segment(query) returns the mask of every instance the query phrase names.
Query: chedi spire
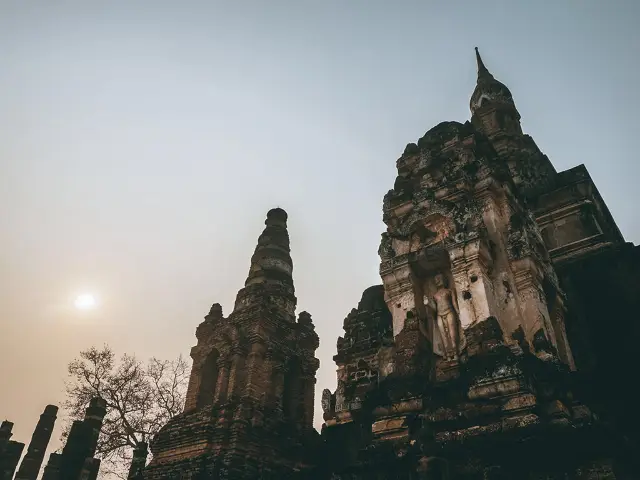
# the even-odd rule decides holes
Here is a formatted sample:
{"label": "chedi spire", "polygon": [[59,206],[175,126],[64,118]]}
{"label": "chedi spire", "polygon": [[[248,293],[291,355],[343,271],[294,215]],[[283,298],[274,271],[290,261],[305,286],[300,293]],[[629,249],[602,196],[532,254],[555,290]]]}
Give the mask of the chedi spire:
{"label": "chedi spire", "polygon": [[478,48],[475,46],[475,50],[478,72],[477,79],[477,83],[470,100],[470,109],[473,116],[485,105],[507,107],[507,109],[512,111],[512,117],[519,119],[519,115],[516,109],[511,93],[508,88],[491,74],[485,65],[480,55]]}
{"label": "chedi spire", "polygon": [[257,245],[251,259],[251,264],[244,288],[239,291],[235,303],[234,312],[240,309],[257,307],[264,308],[273,313],[277,312],[289,321],[295,322],[295,308],[297,303],[292,276],[293,264],[290,254],[289,236],[287,229],[287,214],[282,208],[275,208],[268,211],[265,223],[265,228],[259,237]]}
{"label": "chedi spire", "polygon": [[479,52],[478,47],[475,47],[475,51],[477,63],[478,73],[478,80],[479,82],[481,77],[493,78],[493,76],[488,70],[484,64]]}
{"label": "chedi spire", "polygon": [[251,265],[244,287],[259,283],[281,282],[293,288],[292,271],[293,265],[290,253],[289,235],[287,229],[287,213],[282,208],[275,208],[268,211],[265,223],[266,227],[258,239],[258,243],[251,259]]}

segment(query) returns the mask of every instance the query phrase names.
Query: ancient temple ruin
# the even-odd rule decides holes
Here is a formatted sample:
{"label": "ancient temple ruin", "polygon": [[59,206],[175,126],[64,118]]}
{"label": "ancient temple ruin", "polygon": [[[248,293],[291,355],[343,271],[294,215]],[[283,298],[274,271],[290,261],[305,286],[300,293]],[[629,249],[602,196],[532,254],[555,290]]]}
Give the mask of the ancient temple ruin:
{"label": "ancient temple ruin", "polygon": [[48,461],[40,477],[43,462],[57,417],[58,407],[54,405],[47,405],[36,426],[31,441],[16,473],[16,469],[24,448],[24,444],[11,440],[13,424],[8,421],[3,421],[0,427],[0,480],[66,480],[96,480],[99,474],[100,460],[94,457],[103,420],[106,413],[106,402],[100,398],[93,398],[88,405],[84,419],[73,422],[66,441],[61,453],[51,453]]}
{"label": "ancient temple ruin", "polygon": [[[323,423],[321,435],[313,427],[317,337],[309,313],[297,313],[286,212],[278,207],[269,211],[243,288],[238,292],[233,311],[226,318],[216,302],[196,330],[197,344],[191,350],[193,364],[184,412],[171,420],[150,443],[152,461],[145,467],[146,444],[135,452],[129,478],[139,480],[255,479],[380,480],[640,479],[638,448],[640,422],[635,413],[636,339],[640,337],[640,248],[626,242],[584,165],[559,172],[521,127],[520,116],[510,90],[489,72],[476,49],[478,76],[470,101],[471,121],[443,122],[406,147],[397,162],[398,176],[383,201],[384,231],[378,251],[382,284],[365,289],[356,307],[344,318],[344,333],[336,343],[337,388],[322,391]],[[63,453],[51,455],[43,480],[96,479],[95,443],[105,410],[99,399],[92,401],[84,421],[75,424]],[[25,445],[10,440],[12,424],[4,422],[0,428],[0,474],[11,480]],[[55,414],[48,406],[42,420],[43,430],[34,437],[19,473],[25,480],[42,462],[41,443]]]}
{"label": "ancient temple ruin", "polygon": [[144,480],[176,479],[243,478],[260,479],[307,478],[320,450],[320,436],[313,427],[315,373],[320,364],[313,354],[320,343],[310,316],[306,311],[295,316],[296,303],[286,213],[277,207],[268,212],[264,230],[258,240],[244,288],[239,291],[231,315],[224,317],[220,304],[215,304],[196,331],[197,343],[191,352],[193,363],[184,413],[174,418],[159,432],[150,445],[153,458],[144,472]]}
{"label": "ancient temple ruin", "polygon": [[[476,49],[478,79],[470,101],[471,121],[441,123],[406,148],[397,162],[398,176],[383,202],[383,219],[387,226],[379,250],[382,285],[370,287],[344,321],[344,336],[337,341],[337,389],[321,393],[324,423],[320,439],[312,428],[317,339],[308,313],[296,319],[285,211],[270,210],[245,283],[228,318],[217,303],[196,331],[198,345],[191,350],[194,361],[185,412],[170,422],[152,442],[153,461],[143,472],[144,479],[268,479],[593,479],[636,478],[633,457],[638,421],[629,418],[633,402],[628,380],[638,363],[632,354],[640,289],[640,250],[624,240],[584,165],[559,173],[522,128],[512,93],[488,71]],[[615,321],[617,328],[603,328],[603,321]]]}
{"label": "ancient temple ruin", "polygon": [[[630,463],[633,441],[622,436],[619,418],[632,412],[629,400],[611,401],[625,395],[625,382],[606,381],[609,351],[621,346],[613,332],[638,332],[632,320],[638,313],[640,250],[625,242],[584,165],[559,173],[520,126],[520,116],[510,91],[489,72],[476,49],[479,78],[470,100],[471,122],[443,122],[427,132],[417,143],[408,144],[397,163],[398,174],[393,188],[384,196],[383,219],[387,226],[379,248],[382,288],[366,291],[358,308],[344,320],[345,337],[337,340],[338,387],[323,394],[326,476],[335,479],[460,479],[639,478]],[[618,352],[616,369],[609,372],[617,379],[632,372],[633,359]],[[598,339],[603,321],[619,323]],[[600,421],[588,401],[608,420]],[[600,288],[600,277],[610,283]],[[605,385],[611,389],[594,396]],[[587,375],[576,374],[583,367]]]}
{"label": "ancient temple ruin", "polygon": [[54,405],[47,405],[35,429],[26,454],[22,461],[19,469],[14,480],[36,480],[39,474],[48,444],[50,440],[57,417],[58,407]]}
{"label": "ancient temple ruin", "polygon": [[24,449],[24,444],[10,439],[13,435],[12,431],[14,424],[11,422],[4,420],[0,426],[0,480],[12,480],[17,466]]}

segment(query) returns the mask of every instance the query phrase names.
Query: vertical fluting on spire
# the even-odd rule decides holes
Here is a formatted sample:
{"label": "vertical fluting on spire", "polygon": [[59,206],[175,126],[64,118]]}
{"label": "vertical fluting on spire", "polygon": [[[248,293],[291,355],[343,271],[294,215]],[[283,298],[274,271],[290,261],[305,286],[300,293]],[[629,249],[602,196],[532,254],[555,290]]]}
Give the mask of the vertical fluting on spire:
{"label": "vertical fluting on spire", "polygon": [[46,450],[51,437],[54,425],[57,417],[58,407],[53,405],[47,405],[37,424],[27,451],[16,476],[16,480],[36,480],[39,474]]}
{"label": "vertical fluting on spire", "polygon": [[275,208],[268,211],[265,223],[265,228],[259,237],[257,246],[251,259],[251,264],[245,286],[273,281],[285,284],[293,288],[292,272],[293,264],[290,254],[290,246],[287,228],[287,214],[282,208]]}

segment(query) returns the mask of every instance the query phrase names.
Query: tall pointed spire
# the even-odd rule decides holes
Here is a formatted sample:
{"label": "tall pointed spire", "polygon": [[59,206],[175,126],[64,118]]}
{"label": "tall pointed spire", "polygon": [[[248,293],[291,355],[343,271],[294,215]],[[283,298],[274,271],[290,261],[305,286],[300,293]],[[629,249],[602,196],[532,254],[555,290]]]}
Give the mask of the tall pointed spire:
{"label": "tall pointed spire", "polygon": [[266,227],[258,239],[258,243],[251,260],[251,266],[244,286],[274,280],[293,286],[292,275],[293,264],[290,255],[290,246],[287,228],[287,213],[282,208],[275,208],[268,211],[265,223]]}
{"label": "tall pointed spire", "polygon": [[239,291],[235,301],[234,314],[240,309],[257,305],[261,305],[276,308],[291,321],[295,323],[295,308],[297,303],[292,275],[293,265],[290,253],[289,235],[287,229],[287,213],[282,208],[275,208],[268,211],[265,223],[265,228],[258,239],[258,243],[251,259],[251,264],[244,288]]}
{"label": "tall pointed spire", "polygon": [[486,104],[507,106],[514,110],[513,117],[519,119],[519,113],[515,109],[515,105],[511,93],[507,87],[493,76],[486,67],[480,55],[478,48],[475,49],[478,73],[476,86],[470,100],[470,108],[473,116],[481,106]]}
{"label": "tall pointed spire", "polygon": [[480,80],[481,77],[488,77],[493,78],[492,74],[490,73],[484,64],[479,52],[478,47],[475,47],[475,51],[477,63],[478,73],[478,79]]}

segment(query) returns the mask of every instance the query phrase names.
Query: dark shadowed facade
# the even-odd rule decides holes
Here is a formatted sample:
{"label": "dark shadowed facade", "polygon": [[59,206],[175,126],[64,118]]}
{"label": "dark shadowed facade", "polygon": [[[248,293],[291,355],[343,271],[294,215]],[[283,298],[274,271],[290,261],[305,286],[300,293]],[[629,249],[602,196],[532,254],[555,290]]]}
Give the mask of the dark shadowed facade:
{"label": "dark shadowed facade", "polygon": [[310,315],[304,311],[295,317],[296,301],[293,282],[286,211],[276,208],[268,212],[264,231],[259,237],[245,285],[238,293],[233,312],[224,318],[220,304],[215,304],[195,332],[198,342],[191,352],[193,363],[184,413],[171,420],[159,433],[151,444],[152,461],[143,474],[145,479],[265,478],[274,479],[287,478],[293,474],[306,479],[320,452],[320,436],[313,427],[315,375],[320,363],[313,355],[319,343]]}
{"label": "dark shadowed facade", "polygon": [[478,79],[470,101],[471,121],[442,123],[431,129],[416,143],[408,144],[397,163],[398,174],[393,187],[383,198],[383,219],[387,226],[379,247],[381,285],[368,288],[344,322],[344,336],[337,341],[337,390],[322,392],[324,423],[321,436],[312,428],[317,338],[309,315],[303,311],[297,318],[285,211],[271,210],[254,254],[245,286],[238,294],[233,312],[226,318],[216,303],[196,331],[197,345],[192,349],[193,367],[184,413],[170,421],[150,445],[154,458],[141,474],[146,479],[433,479],[637,479],[632,462],[639,422],[633,418],[632,378],[638,367],[633,351],[640,331],[636,320],[640,305],[640,250],[624,240],[583,164],[560,173],[523,130],[511,91],[492,76],[477,53]]}
{"label": "dark shadowed facade", "polygon": [[14,474],[25,445],[11,440],[13,423],[4,420],[0,426],[0,480],[78,480],[96,480],[99,474],[100,460],[94,457],[106,410],[106,402],[100,398],[92,398],[86,410],[84,419],[73,422],[61,453],[51,453],[48,461],[40,477],[41,468],[57,417],[58,407],[53,405],[47,405],[37,424],[27,451],[15,476]]}

